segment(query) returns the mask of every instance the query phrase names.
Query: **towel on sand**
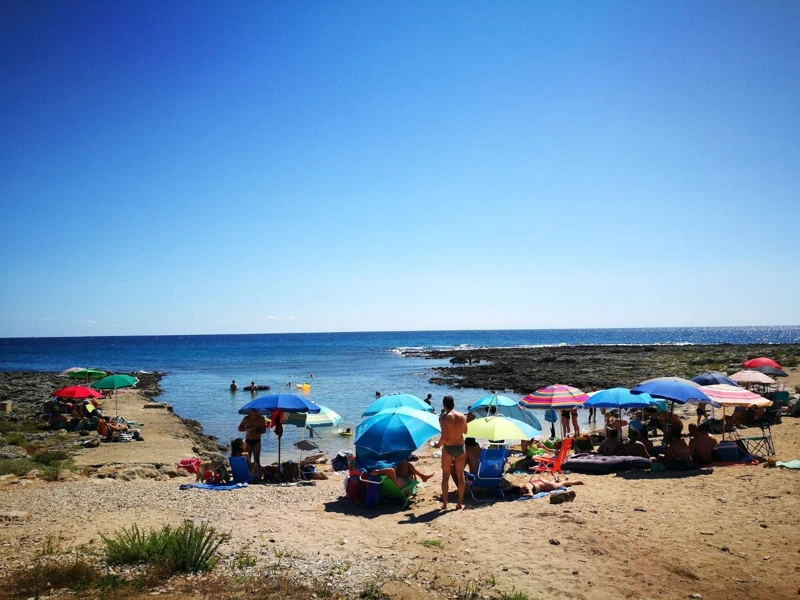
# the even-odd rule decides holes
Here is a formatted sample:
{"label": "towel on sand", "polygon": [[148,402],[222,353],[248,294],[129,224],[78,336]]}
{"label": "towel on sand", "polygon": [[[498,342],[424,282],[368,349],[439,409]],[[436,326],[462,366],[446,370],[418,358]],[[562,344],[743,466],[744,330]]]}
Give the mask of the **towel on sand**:
{"label": "towel on sand", "polygon": [[554,493],[567,491],[569,489],[566,487],[562,487],[555,490],[548,492],[540,492],[531,496],[521,496],[516,500],[523,501],[533,499],[539,499],[545,497]]}
{"label": "towel on sand", "polygon": [[790,461],[780,461],[776,462],[776,466],[792,469],[800,469],[800,459],[795,459]]}
{"label": "towel on sand", "polygon": [[248,487],[248,483],[226,484],[216,484],[200,483],[190,484],[181,484],[179,489],[184,490],[193,488],[205,490],[228,491]]}

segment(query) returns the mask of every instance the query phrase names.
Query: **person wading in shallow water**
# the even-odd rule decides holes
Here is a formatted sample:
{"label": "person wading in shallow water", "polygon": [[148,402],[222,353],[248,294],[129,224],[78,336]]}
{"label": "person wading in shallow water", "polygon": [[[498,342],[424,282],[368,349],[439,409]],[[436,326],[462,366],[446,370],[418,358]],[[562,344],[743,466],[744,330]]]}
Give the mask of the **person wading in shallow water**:
{"label": "person wading in shallow water", "polygon": [[443,413],[439,419],[442,433],[440,439],[433,447],[442,449],[442,509],[447,510],[449,477],[454,470],[457,482],[457,510],[463,509],[463,499],[465,487],[463,472],[467,456],[465,452],[465,436],[467,432],[467,421],[465,416],[454,409],[454,398],[448,395],[443,398]]}

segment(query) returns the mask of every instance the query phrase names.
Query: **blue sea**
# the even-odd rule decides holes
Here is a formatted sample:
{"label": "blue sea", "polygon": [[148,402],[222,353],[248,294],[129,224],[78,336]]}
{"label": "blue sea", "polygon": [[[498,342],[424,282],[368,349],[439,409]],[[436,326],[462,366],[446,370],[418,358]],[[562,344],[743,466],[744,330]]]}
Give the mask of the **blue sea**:
{"label": "blue sea", "polygon": [[[311,383],[306,397],[343,415],[342,427],[355,427],[363,410],[375,397],[375,393],[407,392],[420,397],[432,392],[437,408],[448,389],[428,383],[432,368],[447,362],[403,357],[402,349],[630,344],[777,344],[800,343],[800,326],[780,327],[667,328],[387,332],[351,333],[158,336],[60,338],[0,338],[0,371],[60,371],[73,366],[94,366],[117,371],[161,371],[169,373],[160,381],[165,393],[158,399],[172,404],[179,415],[203,422],[205,432],[217,436],[224,444],[237,437],[238,409],[250,400],[249,392],[229,393],[231,379],[244,386],[251,381],[272,386],[270,393],[287,392],[286,383],[291,382],[294,394],[297,383]],[[351,448],[351,438],[340,437],[333,429],[319,429],[321,447],[330,452]],[[457,408],[463,409],[488,393],[477,390],[458,390],[453,393]],[[284,457],[296,451],[290,444],[303,436],[303,429],[287,426],[283,441]],[[271,433],[264,436],[262,455],[268,459],[277,453],[277,438]]]}

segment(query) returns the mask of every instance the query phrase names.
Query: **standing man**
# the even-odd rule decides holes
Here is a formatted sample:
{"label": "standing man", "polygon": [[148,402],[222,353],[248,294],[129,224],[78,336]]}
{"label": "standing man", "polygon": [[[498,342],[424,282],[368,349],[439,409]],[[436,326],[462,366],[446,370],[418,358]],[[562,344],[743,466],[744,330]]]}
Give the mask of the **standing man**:
{"label": "standing man", "polygon": [[463,509],[463,499],[465,487],[464,478],[464,467],[466,462],[465,443],[465,436],[467,432],[467,421],[465,416],[454,409],[454,400],[452,396],[448,395],[443,397],[443,413],[439,419],[442,433],[440,439],[433,447],[442,449],[442,510],[447,510],[448,490],[450,474],[454,473],[457,483],[457,510]]}
{"label": "standing man", "polygon": [[245,443],[247,447],[247,451],[250,452],[254,463],[260,467],[261,436],[266,432],[266,421],[262,415],[255,409],[251,409],[248,414],[242,420],[237,430],[245,433]]}

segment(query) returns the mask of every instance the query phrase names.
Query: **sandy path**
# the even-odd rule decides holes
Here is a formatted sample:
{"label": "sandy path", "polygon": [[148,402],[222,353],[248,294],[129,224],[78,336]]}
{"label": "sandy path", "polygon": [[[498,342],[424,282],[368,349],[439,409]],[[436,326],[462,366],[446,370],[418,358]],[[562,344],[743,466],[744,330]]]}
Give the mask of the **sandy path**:
{"label": "sandy path", "polygon": [[[148,463],[177,464],[181,459],[194,457],[193,438],[179,417],[163,408],[143,408],[147,406],[166,406],[151,401],[136,390],[119,390],[118,397],[119,414],[128,420],[144,423],[139,429],[144,440],[127,443],[102,443],[99,447],[81,450],[74,459],[78,466],[99,465],[113,463]],[[115,415],[115,401],[113,397],[105,402],[104,409],[107,415]]]}

